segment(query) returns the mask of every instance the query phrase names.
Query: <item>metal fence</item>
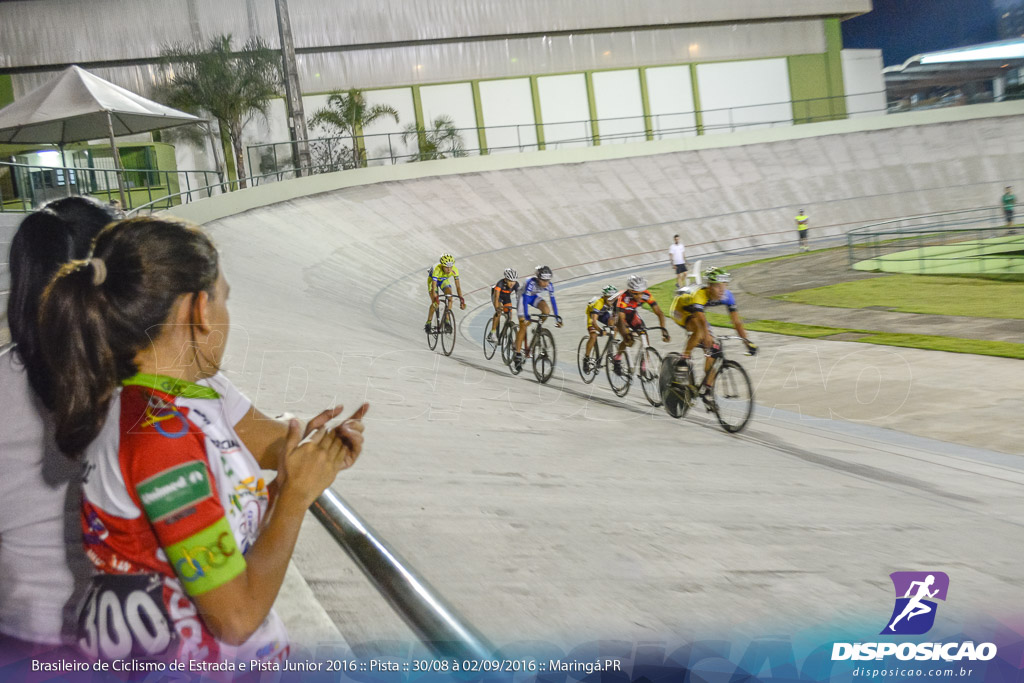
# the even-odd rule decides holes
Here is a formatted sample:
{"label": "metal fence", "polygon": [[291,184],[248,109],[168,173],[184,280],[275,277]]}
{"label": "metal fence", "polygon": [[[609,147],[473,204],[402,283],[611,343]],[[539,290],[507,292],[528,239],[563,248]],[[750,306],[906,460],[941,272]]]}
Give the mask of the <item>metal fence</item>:
{"label": "metal fence", "polygon": [[163,202],[163,208],[228,191],[230,187],[216,171],[187,170],[166,171],[154,169],[124,169],[120,171],[105,168],[74,166],[41,166],[4,162],[0,162],[0,212],[28,212],[52,200],[66,196],[81,195],[91,196],[105,202],[119,199],[117,173],[122,174],[125,191],[126,211]]}
{"label": "metal fence", "polygon": [[[982,275],[991,272],[992,259],[984,258],[990,255],[993,238],[1017,234],[1019,227],[1007,226],[1002,206],[981,208],[912,216],[858,227],[847,232],[847,251],[849,267],[867,260],[882,260],[900,264],[899,272],[914,272],[920,274],[931,274],[942,270],[941,266],[953,259],[970,264],[970,270]],[[951,247],[947,251],[936,247]],[[1024,250],[1024,236],[1021,241]]]}
{"label": "metal fence", "polygon": [[[877,95],[883,96],[881,107],[856,109],[855,115],[885,115],[884,91],[857,94],[715,109],[702,109],[685,112],[556,122],[539,122],[494,126],[455,128],[460,143],[456,148],[422,149],[418,142],[422,135],[430,136],[431,130],[323,137],[308,140],[311,164],[301,170],[303,174],[317,174],[365,166],[392,165],[430,159],[592,146],[629,142],[638,142],[784,126],[847,118],[849,105]],[[247,155],[250,171],[268,182],[294,177],[296,172],[297,142],[288,141],[247,146]]]}

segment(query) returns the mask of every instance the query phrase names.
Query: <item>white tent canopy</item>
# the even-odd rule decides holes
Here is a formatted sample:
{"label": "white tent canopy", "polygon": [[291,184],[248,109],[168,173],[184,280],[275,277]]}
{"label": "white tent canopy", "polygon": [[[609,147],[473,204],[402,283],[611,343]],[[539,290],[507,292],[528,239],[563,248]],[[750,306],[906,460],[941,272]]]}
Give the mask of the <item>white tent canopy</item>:
{"label": "white tent canopy", "polygon": [[115,136],[147,132],[203,120],[192,115],[149,100],[100,78],[76,66],[71,66],[54,79],[0,110],[0,143],[29,143],[62,144],[109,137],[111,126]]}
{"label": "white tent canopy", "polygon": [[[202,121],[197,117],[149,100],[98,77],[76,66],[70,66],[55,78],[22,98],[0,110],[0,143],[28,143],[55,144],[61,147],[68,143],[109,137],[116,169],[122,169],[114,140],[115,136],[142,133]],[[122,177],[119,171],[117,175],[122,205],[126,205]]]}

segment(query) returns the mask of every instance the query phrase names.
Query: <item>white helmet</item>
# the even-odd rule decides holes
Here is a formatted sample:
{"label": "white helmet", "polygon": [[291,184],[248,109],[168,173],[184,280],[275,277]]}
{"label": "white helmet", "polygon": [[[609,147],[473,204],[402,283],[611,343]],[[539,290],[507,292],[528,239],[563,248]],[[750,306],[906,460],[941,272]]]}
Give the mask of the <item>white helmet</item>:
{"label": "white helmet", "polygon": [[510,280],[516,280],[518,277],[517,271],[513,268],[506,268],[503,274],[504,278]]}
{"label": "white helmet", "polygon": [[647,289],[647,279],[641,276],[634,274],[629,277],[627,281],[627,289],[634,291],[641,291]]}

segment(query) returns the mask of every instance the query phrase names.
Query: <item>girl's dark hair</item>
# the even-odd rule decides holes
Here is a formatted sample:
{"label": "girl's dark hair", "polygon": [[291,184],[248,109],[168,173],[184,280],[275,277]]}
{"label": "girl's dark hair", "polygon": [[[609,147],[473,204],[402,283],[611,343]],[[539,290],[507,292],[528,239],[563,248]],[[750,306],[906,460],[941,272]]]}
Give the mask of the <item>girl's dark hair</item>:
{"label": "girl's dark hair", "polygon": [[53,384],[42,357],[38,321],[39,306],[45,288],[61,266],[70,260],[87,258],[92,241],[103,227],[117,218],[111,209],[91,199],[77,196],[58,200],[27,216],[21,223],[12,240],[8,259],[11,281],[7,312],[8,323],[17,356],[25,367],[30,385],[44,405],[53,408]]}
{"label": "girl's dark hair", "polygon": [[61,382],[54,399],[57,444],[66,455],[77,455],[96,437],[106,417],[112,395],[122,381],[136,373],[135,356],[161,333],[161,325],[168,319],[176,299],[184,293],[212,292],[218,273],[218,255],[211,241],[199,228],[173,221],[147,217],[125,220],[106,227],[96,238],[92,260],[71,262],[63,267],[45,292],[40,315],[43,354],[50,372]]}

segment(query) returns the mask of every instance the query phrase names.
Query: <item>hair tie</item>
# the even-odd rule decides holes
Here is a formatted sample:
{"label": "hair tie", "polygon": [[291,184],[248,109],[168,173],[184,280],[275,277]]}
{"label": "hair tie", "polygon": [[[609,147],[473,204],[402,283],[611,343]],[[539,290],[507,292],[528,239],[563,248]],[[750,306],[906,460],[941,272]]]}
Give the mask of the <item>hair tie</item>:
{"label": "hair tie", "polygon": [[99,286],[106,280],[107,274],[107,269],[103,260],[99,258],[92,258],[89,262],[93,269],[93,278],[92,282],[94,286]]}

